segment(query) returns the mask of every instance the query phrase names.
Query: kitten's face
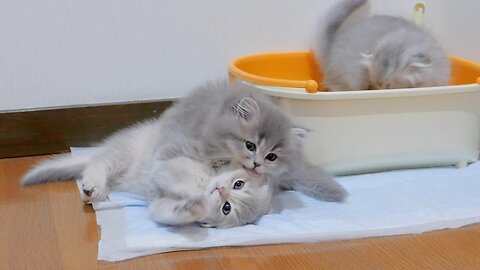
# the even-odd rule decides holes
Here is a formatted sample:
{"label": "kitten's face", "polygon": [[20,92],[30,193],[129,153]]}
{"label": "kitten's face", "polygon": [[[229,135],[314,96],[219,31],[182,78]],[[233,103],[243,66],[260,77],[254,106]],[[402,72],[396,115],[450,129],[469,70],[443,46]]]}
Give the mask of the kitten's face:
{"label": "kitten's face", "polygon": [[272,197],[272,187],[263,175],[252,174],[244,170],[236,170],[222,173],[211,179],[205,193],[208,207],[206,217],[203,221],[203,226],[225,228],[244,225],[252,222],[268,212]]}
{"label": "kitten's face", "polygon": [[276,140],[273,138],[263,137],[257,133],[255,133],[250,136],[246,136],[234,139],[229,141],[229,145],[238,163],[245,169],[255,174],[271,174],[275,171],[282,171],[285,164],[285,155],[283,150],[284,140]]}
{"label": "kitten's face", "polygon": [[363,59],[363,63],[367,69],[370,82],[370,89],[387,89],[410,88],[416,87],[429,86],[432,80],[431,67],[431,60],[427,52],[421,52],[405,48],[405,44],[385,41],[379,44],[375,50],[371,53],[362,54]]}
{"label": "kitten's face", "polygon": [[256,101],[253,98],[247,97],[236,101],[230,109],[232,115],[231,124],[224,128],[226,130],[223,136],[216,140],[224,142],[224,151],[228,152],[228,156],[232,158],[232,164],[234,168],[243,168],[255,174],[267,174],[280,173],[284,171],[286,167],[286,163],[292,146],[292,128],[290,122],[279,110],[275,105],[264,102],[261,109]]}

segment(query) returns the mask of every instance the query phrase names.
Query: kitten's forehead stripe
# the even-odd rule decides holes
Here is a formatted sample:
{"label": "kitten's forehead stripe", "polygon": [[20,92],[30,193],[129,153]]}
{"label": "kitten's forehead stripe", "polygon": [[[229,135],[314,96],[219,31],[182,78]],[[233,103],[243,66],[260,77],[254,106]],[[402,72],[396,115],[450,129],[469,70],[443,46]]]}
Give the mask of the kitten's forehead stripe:
{"label": "kitten's forehead stripe", "polygon": [[247,141],[248,139],[243,138],[241,135],[233,132],[231,132],[229,136],[236,140],[241,141]]}
{"label": "kitten's forehead stripe", "polygon": [[274,146],[271,151],[281,151],[282,145],[280,144],[278,144]]}
{"label": "kitten's forehead stripe", "polygon": [[263,146],[265,144],[266,140],[264,137],[260,137],[259,141],[259,145]]}

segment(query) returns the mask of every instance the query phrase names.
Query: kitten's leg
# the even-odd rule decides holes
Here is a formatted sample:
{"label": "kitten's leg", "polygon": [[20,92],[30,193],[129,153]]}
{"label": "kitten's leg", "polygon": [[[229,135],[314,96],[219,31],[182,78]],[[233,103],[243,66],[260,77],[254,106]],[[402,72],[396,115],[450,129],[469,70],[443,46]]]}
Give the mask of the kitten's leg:
{"label": "kitten's leg", "polygon": [[166,160],[157,160],[153,163],[150,175],[152,176],[152,180],[160,190],[171,194],[175,194],[180,197],[192,198],[204,193],[204,184],[209,178],[204,165],[199,162],[187,157],[181,156]]}
{"label": "kitten's leg", "polygon": [[151,202],[148,208],[149,215],[152,220],[168,225],[178,225],[191,223],[203,220],[206,214],[206,203],[204,199],[200,197],[193,199],[176,199],[166,197],[157,199]]}
{"label": "kitten's leg", "polygon": [[82,182],[82,188],[83,192],[82,196],[85,202],[95,202],[102,201],[106,200],[108,194],[107,189],[108,169],[108,165],[101,158],[97,158],[90,162],[83,173]]}
{"label": "kitten's leg", "polygon": [[322,169],[312,165],[308,164],[299,168],[290,168],[290,170],[280,176],[280,187],[284,189],[292,189],[303,193],[314,198],[326,201],[339,202],[344,201],[348,194],[344,188],[334,180],[335,179]]}

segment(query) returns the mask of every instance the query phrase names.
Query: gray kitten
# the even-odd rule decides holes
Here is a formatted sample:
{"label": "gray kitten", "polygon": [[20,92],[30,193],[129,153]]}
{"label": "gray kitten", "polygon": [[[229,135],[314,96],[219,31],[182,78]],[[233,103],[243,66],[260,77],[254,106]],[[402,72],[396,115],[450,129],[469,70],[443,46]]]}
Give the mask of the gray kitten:
{"label": "gray kitten", "polygon": [[343,31],[337,32],[341,25],[351,13],[368,0],[342,0],[329,13],[326,18],[325,27],[321,28],[318,37],[320,42],[316,52],[316,57],[324,72],[324,85],[332,91],[347,90],[378,89],[425,87],[447,85],[450,77],[450,63],[445,53],[433,36],[424,29],[412,22],[402,18],[390,16],[374,16],[356,24]]}
{"label": "gray kitten", "polygon": [[[305,160],[302,146],[308,130],[298,127],[287,113],[278,106],[267,96],[257,92],[253,92],[241,84],[229,85],[216,83],[198,89],[190,96],[178,104],[179,110],[172,110],[166,113],[164,117],[168,129],[168,137],[176,138],[174,143],[163,145],[158,154],[165,158],[180,155],[189,155],[194,158],[209,160],[214,167],[227,164],[233,168],[244,168],[253,173],[266,175],[273,183],[276,188],[297,190],[315,198],[327,201],[343,201],[348,193],[329,175],[320,168],[310,164]],[[231,114],[232,108],[240,115]],[[200,153],[200,157],[191,155]],[[188,124],[178,125],[179,122]],[[191,149],[198,149],[194,153]]]}
{"label": "gray kitten", "polygon": [[[183,203],[182,207],[172,206],[169,210],[182,209],[186,212],[198,213],[198,203],[186,203],[184,197],[190,199],[196,196],[183,196],[189,189],[180,182],[194,183],[197,174],[212,176],[211,170],[217,171],[224,170],[237,171],[242,169],[248,172],[255,183],[258,192],[245,192],[246,196],[228,201],[225,197],[214,211],[209,211],[231,221],[225,222],[218,218],[201,218],[220,227],[241,225],[253,221],[267,212],[270,203],[269,190],[269,181],[262,180],[264,175],[273,180],[274,184],[283,188],[292,188],[304,191],[315,197],[331,201],[342,201],[347,194],[342,187],[318,168],[299,164],[302,140],[307,130],[296,127],[286,113],[271,101],[267,96],[251,92],[239,85],[228,85],[224,83],[217,83],[203,86],[193,91],[189,96],[175,104],[159,118],[144,122],[116,133],[102,144],[98,153],[86,158],[61,157],[42,164],[25,176],[22,183],[29,184],[47,181],[69,179],[82,177],[84,196],[87,201],[98,201],[106,199],[109,190],[126,191],[146,195],[152,200],[149,211],[155,220],[165,222],[164,218],[157,218],[162,211],[167,211],[165,216],[172,212],[167,210],[156,211],[155,206],[168,205],[155,202],[167,198],[172,202]],[[178,178],[178,173],[166,165],[181,158],[191,160],[190,164],[198,163],[195,168],[184,167],[187,180]],[[223,207],[230,204],[231,211],[225,214]],[[190,217],[183,220],[189,222],[194,218]],[[235,219],[226,217],[235,214]],[[183,188],[175,188],[177,184]],[[166,187],[174,188],[174,192]],[[198,214],[194,217],[198,222]]]}

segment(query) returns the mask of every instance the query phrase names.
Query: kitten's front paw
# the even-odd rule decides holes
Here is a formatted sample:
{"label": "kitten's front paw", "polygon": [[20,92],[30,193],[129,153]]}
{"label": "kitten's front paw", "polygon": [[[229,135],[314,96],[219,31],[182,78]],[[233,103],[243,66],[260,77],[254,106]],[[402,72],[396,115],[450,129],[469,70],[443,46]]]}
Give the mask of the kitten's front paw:
{"label": "kitten's front paw", "polygon": [[206,214],[206,203],[204,199],[200,198],[197,199],[189,200],[183,207],[184,212],[185,210],[189,212],[193,216],[195,220],[201,220]]}
{"label": "kitten's front paw", "polygon": [[95,185],[91,183],[84,183],[83,182],[82,187],[83,195],[82,193],[83,200],[87,203],[95,202],[104,201],[107,199],[107,195],[108,195],[105,189],[101,187]]}

